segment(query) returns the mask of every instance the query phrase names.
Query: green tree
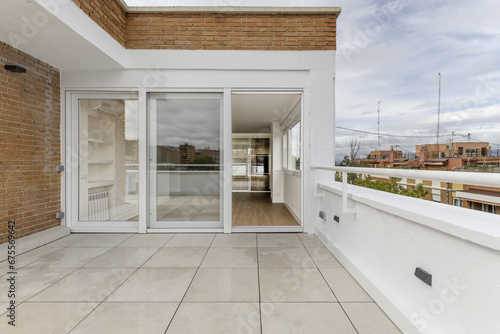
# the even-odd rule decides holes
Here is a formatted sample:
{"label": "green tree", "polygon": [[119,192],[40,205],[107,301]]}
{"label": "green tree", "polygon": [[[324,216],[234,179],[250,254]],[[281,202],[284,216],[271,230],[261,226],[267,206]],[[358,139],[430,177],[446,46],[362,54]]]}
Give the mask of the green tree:
{"label": "green tree", "polygon": [[372,189],[388,192],[405,196],[417,198],[424,198],[429,192],[423,188],[422,184],[414,185],[411,189],[407,189],[407,188],[398,184],[398,182],[402,180],[401,178],[391,177],[389,181],[385,180],[378,179],[374,179],[369,175],[363,178],[357,178],[355,182],[356,185]]}

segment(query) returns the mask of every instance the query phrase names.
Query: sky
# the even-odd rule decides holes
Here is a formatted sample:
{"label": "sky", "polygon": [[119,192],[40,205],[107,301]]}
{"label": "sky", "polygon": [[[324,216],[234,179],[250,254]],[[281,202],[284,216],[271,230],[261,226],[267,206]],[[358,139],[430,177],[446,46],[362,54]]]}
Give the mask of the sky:
{"label": "sky", "polygon": [[405,153],[415,153],[415,145],[436,143],[438,125],[439,72],[441,76],[441,93],[439,125],[439,142],[444,143],[451,140],[458,141],[488,141],[493,149],[500,149],[500,23],[500,0],[423,0],[419,1],[403,0],[253,0],[127,0],[128,5],[166,5],[263,6],[339,6],[343,9],[337,23],[336,96],[336,160],[349,153],[349,138],[357,138],[361,143],[361,157],[378,147],[378,104],[380,100],[380,149],[399,148]]}

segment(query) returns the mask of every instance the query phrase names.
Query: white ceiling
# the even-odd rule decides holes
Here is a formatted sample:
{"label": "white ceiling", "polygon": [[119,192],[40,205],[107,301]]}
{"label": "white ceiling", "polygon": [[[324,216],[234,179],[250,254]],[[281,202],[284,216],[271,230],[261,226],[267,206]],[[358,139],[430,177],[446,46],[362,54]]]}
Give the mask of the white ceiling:
{"label": "white ceiling", "polygon": [[232,127],[233,133],[271,133],[271,122],[281,122],[300,100],[301,95],[296,93],[291,94],[285,93],[260,93],[250,94],[247,93],[243,94],[232,94]]}
{"label": "white ceiling", "polygon": [[[0,40],[40,59],[59,69],[67,69],[90,68],[96,69],[103,68],[120,68],[116,62],[79,34],[73,30],[55,16],[47,11],[33,0],[0,0]],[[54,7],[60,12],[64,10],[63,5]],[[71,2],[64,6],[76,7]]]}

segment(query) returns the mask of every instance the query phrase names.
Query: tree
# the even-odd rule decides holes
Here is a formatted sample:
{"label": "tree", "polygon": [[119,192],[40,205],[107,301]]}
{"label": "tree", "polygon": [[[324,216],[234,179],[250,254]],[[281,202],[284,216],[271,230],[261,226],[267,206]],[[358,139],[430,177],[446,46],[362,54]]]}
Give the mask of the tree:
{"label": "tree", "polygon": [[402,180],[401,178],[391,177],[390,181],[378,179],[374,179],[369,175],[364,178],[358,178],[354,181],[356,185],[373,189],[392,193],[410,197],[419,198],[424,198],[429,192],[423,188],[422,184],[415,185],[409,190],[405,187],[398,184],[398,182]]}
{"label": "tree", "polygon": [[361,147],[361,143],[358,138],[359,137],[351,137],[349,138],[350,148],[350,153],[349,158],[351,162],[355,162],[353,161],[358,158],[359,152]]}

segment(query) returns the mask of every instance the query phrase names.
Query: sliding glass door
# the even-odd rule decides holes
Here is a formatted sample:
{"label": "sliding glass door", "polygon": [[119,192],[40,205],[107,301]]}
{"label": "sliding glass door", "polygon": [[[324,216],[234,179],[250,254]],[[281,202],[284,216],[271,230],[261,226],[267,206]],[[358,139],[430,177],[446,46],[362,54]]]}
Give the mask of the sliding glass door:
{"label": "sliding glass door", "polygon": [[138,228],[139,214],[139,186],[138,175],[139,143],[138,124],[139,118],[137,93],[78,93],[69,94],[71,111],[68,115],[67,139],[70,146],[66,152],[66,165],[68,169],[68,189],[67,196],[71,210],[71,226],[75,229],[99,231],[106,231],[111,229],[134,230]]}
{"label": "sliding glass door", "polygon": [[222,228],[221,192],[222,180],[222,122],[222,94],[210,93],[203,94],[193,93],[149,93],[148,98],[148,156],[149,228]]}

